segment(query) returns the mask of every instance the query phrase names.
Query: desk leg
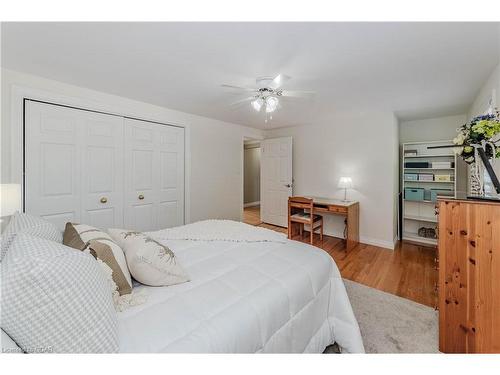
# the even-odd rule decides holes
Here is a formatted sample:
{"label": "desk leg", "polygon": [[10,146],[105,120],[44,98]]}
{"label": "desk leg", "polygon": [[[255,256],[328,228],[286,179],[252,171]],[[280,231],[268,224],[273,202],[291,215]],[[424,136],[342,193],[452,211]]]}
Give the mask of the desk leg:
{"label": "desk leg", "polygon": [[346,248],[346,252],[350,251],[353,248],[359,243],[359,204],[357,203],[348,207],[347,220],[347,235]]}

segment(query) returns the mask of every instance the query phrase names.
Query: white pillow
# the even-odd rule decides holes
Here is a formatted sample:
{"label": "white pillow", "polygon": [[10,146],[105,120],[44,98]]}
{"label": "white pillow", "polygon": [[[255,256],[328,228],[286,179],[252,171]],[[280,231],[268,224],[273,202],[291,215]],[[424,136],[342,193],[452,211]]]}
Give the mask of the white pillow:
{"label": "white pillow", "polygon": [[61,243],[63,239],[62,234],[54,224],[41,218],[29,214],[16,212],[11,218],[10,221],[2,235],[1,243],[0,262],[4,257],[17,233],[25,233],[37,237]]}
{"label": "white pillow", "polygon": [[125,253],[128,267],[133,277],[142,284],[153,286],[167,286],[182,283],[190,280],[186,272],[180,264],[173,251],[166,246],[140,232],[136,232],[119,229],[109,229],[108,232],[117,243],[122,245]]}
{"label": "white pillow", "polygon": [[1,287],[2,297],[1,328],[26,352],[87,353],[118,352],[118,337],[117,318],[107,280],[96,261],[91,255],[55,242],[19,233],[14,239],[1,265],[2,282]]}

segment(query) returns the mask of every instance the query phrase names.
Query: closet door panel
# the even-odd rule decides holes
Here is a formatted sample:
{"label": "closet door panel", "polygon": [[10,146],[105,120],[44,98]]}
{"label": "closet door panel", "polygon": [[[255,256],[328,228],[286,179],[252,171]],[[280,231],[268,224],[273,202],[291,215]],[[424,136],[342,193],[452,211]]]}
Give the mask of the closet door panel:
{"label": "closet door panel", "polygon": [[25,201],[25,212],[42,217],[53,222],[62,230],[67,221],[81,221],[81,166],[80,162],[81,154],[82,119],[77,110],[27,100],[25,110],[25,183],[24,187]]}
{"label": "closet door panel", "polygon": [[123,117],[114,116],[83,111],[84,119],[84,128],[82,170],[85,171],[82,177],[83,183],[83,193],[82,222],[103,229],[114,227],[123,227]]}
{"label": "closet door panel", "polygon": [[154,230],[156,226],[155,204],[158,196],[158,175],[156,171],[158,168],[158,162],[155,149],[155,145],[154,128],[147,122],[129,119],[125,119],[125,148],[124,152],[125,168],[124,174],[125,178],[125,201],[124,206],[125,212],[124,223],[126,228],[141,231]]}
{"label": "closet door panel", "polygon": [[123,227],[123,118],[84,110],[64,107],[59,105],[27,101],[25,117],[25,211],[55,222],[62,231],[66,222],[81,222],[101,228]]}
{"label": "closet door panel", "polygon": [[122,227],[144,231],[153,230],[184,224],[184,129],[116,116],[27,100],[25,116],[25,211],[52,220],[62,230],[68,221],[85,223],[99,228]]}
{"label": "closet door panel", "polygon": [[157,127],[159,134],[159,152],[160,166],[159,170],[160,184],[158,212],[158,225],[157,229],[160,229],[184,224],[184,129],[180,128],[158,125]]}
{"label": "closet door panel", "polygon": [[125,157],[126,161],[125,176],[126,185],[125,204],[125,223],[127,228],[139,230],[155,230],[184,224],[184,129],[137,120],[125,119]]}

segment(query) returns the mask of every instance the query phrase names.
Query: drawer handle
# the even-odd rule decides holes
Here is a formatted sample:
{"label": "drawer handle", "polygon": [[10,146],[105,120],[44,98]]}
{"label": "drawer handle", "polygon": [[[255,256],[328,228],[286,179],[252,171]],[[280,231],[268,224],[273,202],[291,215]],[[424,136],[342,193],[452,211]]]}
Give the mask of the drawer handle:
{"label": "drawer handle", "polygon": [[144,199],[144,195],[140,194],[138,197],[139,200],[143,200]]}
{"label": "drawer handle", "polygon": [[103,204],[107,203],[107,198],[106,197],[102,197],[100,200],[101,203]]}

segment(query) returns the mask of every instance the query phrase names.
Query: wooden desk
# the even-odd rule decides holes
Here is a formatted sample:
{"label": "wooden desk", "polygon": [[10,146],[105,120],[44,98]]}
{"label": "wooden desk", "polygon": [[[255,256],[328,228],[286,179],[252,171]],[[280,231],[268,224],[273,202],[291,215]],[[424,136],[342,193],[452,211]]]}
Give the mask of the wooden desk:
{"label": "wooden desk", "polygon": [[323,213],[341,215],[347,217],[347,226],[346,251],[349,251],[359,243],[359,202],[355,201],[348,201],[346,202],[341,200],[310,196],[304,196],[307,198],[313,199],[314,203],[314,212],[321,214]]}

